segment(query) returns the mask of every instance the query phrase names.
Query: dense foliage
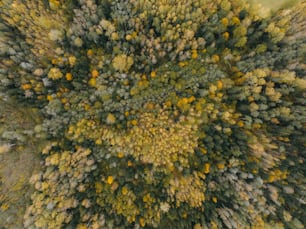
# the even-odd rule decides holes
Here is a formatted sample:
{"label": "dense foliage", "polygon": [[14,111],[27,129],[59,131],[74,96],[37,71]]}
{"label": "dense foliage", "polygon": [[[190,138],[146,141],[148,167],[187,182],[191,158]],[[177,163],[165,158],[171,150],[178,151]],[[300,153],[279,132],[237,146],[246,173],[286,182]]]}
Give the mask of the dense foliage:
{"label": "dense foliage", "polygon": [[[178,228],[304,228],[306,216],[305,211],[305,127],[306,111],[305,106],[306,4],[304,0],[291,7],[266,16],[243,0],[59,0],[42,1],[0,0],[0,94],[2,102],[13,100],[35,113],[35,122],[18,132],[18,127],[0,131],[0,157],[31,139],[43,147],[37,147],[41,164],[37,166],[29,181],[33,189],[23,217],[23,228]],[[10,209],[10,199],[0,195],[0,211],[4,213]],[[1,226],[10,229],[10,222],[2,219]]]}

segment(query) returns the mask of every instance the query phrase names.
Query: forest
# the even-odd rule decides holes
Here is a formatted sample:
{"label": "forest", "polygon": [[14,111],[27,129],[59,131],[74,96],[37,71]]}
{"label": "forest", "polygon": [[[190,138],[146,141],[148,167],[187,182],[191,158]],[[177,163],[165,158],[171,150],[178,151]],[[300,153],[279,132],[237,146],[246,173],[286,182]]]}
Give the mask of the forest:
{"label": "forest", "polygon": [[0,229],[126,229],[154,228],[161,229],[304,229],[306,224],[305,134],[306,122],[306,0],[289,1],[219,0],[0,0]]}

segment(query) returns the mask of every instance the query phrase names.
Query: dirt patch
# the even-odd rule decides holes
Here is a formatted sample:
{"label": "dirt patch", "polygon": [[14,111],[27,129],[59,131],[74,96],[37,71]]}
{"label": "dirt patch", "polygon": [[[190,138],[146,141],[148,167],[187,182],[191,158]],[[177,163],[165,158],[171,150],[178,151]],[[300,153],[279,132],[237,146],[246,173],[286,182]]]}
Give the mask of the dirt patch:
{"label": "dirt patch", "polygon": [[[37,150],[39,145],[34,138],[27,138],[26,133],[36,125],[37,114],[35,114],[27,108],[18,107],[17,104],[11,101],[0,101],[0,105],[1,109],[0,114],[0,145],[6,144],[10,146],[9,150],[3,151],[0,155],[0,228],[12,228],[16,229],[23,228],[22,224],[24,212],[26,207],[29,203],[32,189],[28,181],[34,170],[39,169],[39,159]],[[7,136],[7,133],[16,134],[17,138],[7,139],[2,136]]]}

